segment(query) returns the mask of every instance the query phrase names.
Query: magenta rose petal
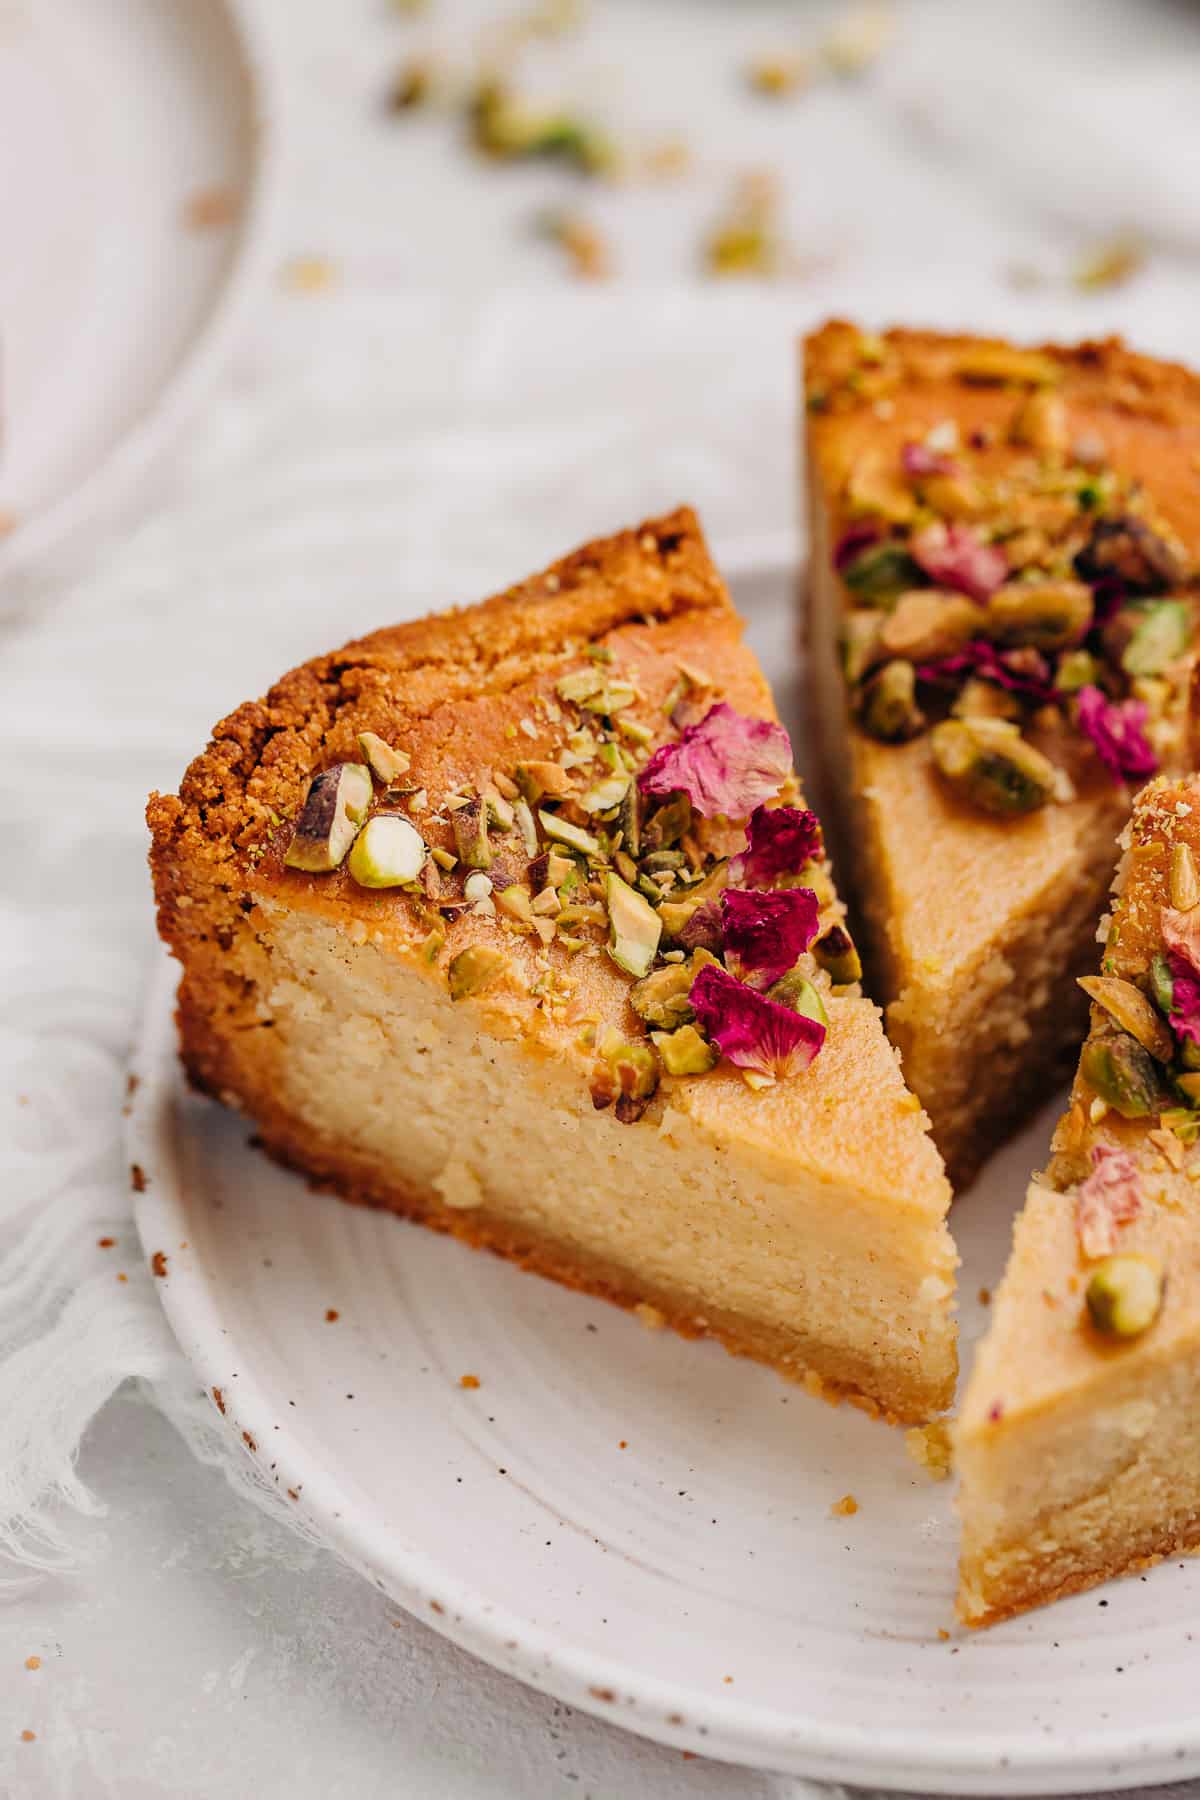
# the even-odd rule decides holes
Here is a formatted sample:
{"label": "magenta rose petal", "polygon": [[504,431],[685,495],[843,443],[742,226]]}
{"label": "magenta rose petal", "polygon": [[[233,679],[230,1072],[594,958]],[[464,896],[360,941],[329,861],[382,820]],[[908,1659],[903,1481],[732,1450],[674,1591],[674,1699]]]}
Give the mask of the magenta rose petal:
{"label": "magenta rose petal", "polygon": [[690,990],[691,1005],[709,1038],[723,1056],[737,1067],[781,1080],[808,1067],[823,1046],[826,1031],[823,1025],[771,1000],[712,963],[700,971]]}
{"label": "magenta rose petal", "polygon": [[814,891],[803,888],[770,891],[728,889],[720,896],[726,961],[734,976],[759,988],[768,987],[791,969],[817,935],[819,907]]}
{"label": "magenta rose petal", "polygon": [[1001,549],[984,541],[971,525],[936,521],[914,535],[907,546],[915,562],[936,585],[962,592],[979,602],[985,602],[1008,578],[1008,560]]}
{"label": "magenta rose petal", "polygon": [[758,804],[776,795],[792,768],[792,750],[786,731],[774,722],[742,715],[725,702],[713,707],[700,722],[687,728],[677,742],[664,745],[652,756],[638,778],[643,792],[652,795],[685,794],[698,814],[707,818],[721,815],[731,818],[745,818]]}
{"label": "magenta rose petal", "polygon": [[732,884],[765,887],[778,877],[796,875],[822,852],[822,839],[819,821],[812,811],[788,807],[769,809],[760,805],[748,820],[746,849],[730,859],[729,879]]}
{"label": "magenta rose petal", "polygon": [[1147,778],[1158,770],[1158,759],[1143,730],[1148,713],[1146,703],[1137,700],[1111,701],[1096,685],[1082,687],[1078,695],[1078,724],[1116,780]]}

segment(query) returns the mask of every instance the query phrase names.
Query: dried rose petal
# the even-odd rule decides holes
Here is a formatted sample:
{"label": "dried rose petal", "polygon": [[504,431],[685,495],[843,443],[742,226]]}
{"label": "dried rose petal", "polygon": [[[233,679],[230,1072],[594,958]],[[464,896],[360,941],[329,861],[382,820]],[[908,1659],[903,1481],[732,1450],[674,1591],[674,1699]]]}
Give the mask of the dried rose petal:
{"label": "dried rose petal", "polygon": [[702,903],[684,923],[677,934],[679,943],[688,950],[701,947],[717,955],[723,954],[724,945],[723,920],[719,898]]}
{"label": "dried rose petal", "polygon": [[682,791],[700,816],[745,817],[760,803],[776,795],[792,768],[792,750],[786,731],[775,722],[741,715],[725,702],[714,706],[698,724],[688,727],[677,742],[665,745],[653,754],[638,778],[643,792],[660,795]]}
{"label": "dried rose petal", "polygon": [[1075,1214],[1077,1237],[1084,1256],[1093,1259],[1110,1255],[1116,1247],[1118,1227],[1136,1217],[1141,1209],[1136,1166],[1128,1152],[1106,1146],[1095,1146],[1092,1151],[1092,1171],[1077,1191]]}
{"label": "dried rose petal", "polygon": [[816,893],[804,887],[777,891],[727,890],[720,895],[726,963],[736,977],[764,989],[790,970],[817,934],[819,909]]}
{"label": "dried rose petal", "polygon": [[958,472],[959,465],[954,457],[931,449],[923,443],[908,441],[904,445],[900,456],[905,473],[912,477],[919,478],[940,475],[952,475]]}
{"label": "dried rose petal", "polygon": [[780,876],[796,875],[822,852],[822,836],[819,821],[812,811],[789,807],[769,808],[758,806],[748,820],[746,849],[731,858],[728,871],[730,884],[764,887]]}
{"label": "dried rose petal", "polygon": [[1172,979],[1172,998],[1168,1020],[1178,1039],[1200,1045],[1200,980],[1190,959],[1172,950],[1168,957]]}
{"label": "dried rose petal", "polygon": [[1078,724],[1116,780],[1121,781],[1128,777],[1145,778],[1155,773],[1159,766],[1157,757],[1142,730],[1148,714],[1147,704],[1132,699],[1121,702],[1110,701],[1098,687],[1089,685],[1080,689],[1078,696]]}
{"label": "dried rose petal", "polygon": [[974,528],[966,524],[936,521],[914,535],[909,542],[909,553],[935,584],[962,592],[979,602],[985,602],[1006,580],[1009,572],[1007,558],[999,547],[985,543]]}
{"label": "dried rose petal", "polygon": [[834,545],[832,559],[834,567],[840,574],[854,561],[861,552],[879,542],[883,534],[883,529],[877,521],[862,520],[851,524],[842,533]]}
{"label": "dried rose petal", "polygon": [[689,992],[692,1007],[712,1043],[733,1065],[779,1079],[799,1072],[809,1065],[821,1049],[826,1033],[825,1026],[769,999],[712,963],[701,969]]}
{"label": "dried rose petal", "polygon": [[999,651],[988,641],[972,640],[962,650],[917,666],[917,676],[927,684],[957,688],[964,674],[976,674],[1005,688],[1043,702],[1053,700],[1055,689],[1049,665],[1037,650]]}

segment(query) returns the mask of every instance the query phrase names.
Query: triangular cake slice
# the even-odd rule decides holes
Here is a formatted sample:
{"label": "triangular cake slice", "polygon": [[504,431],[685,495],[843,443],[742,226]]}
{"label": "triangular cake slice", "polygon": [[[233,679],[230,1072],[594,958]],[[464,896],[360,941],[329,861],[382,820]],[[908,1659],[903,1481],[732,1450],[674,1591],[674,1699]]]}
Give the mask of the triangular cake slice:
{"label": "triangular cake slice", "polygon": [[963,1538],[959,1610],[967,1624],[986,1624],[1200,1544],[1200,1073],[1200,777],[1153,781],[1138,798],[1115,888],[1100,975],[1087,981],[1093,1013],[1068,1111],[1057,1129],[1049,1169],[1032,1184],[1016,1228],[1012,1256],[977,1356],[956,1431]]}
{"label": "triangular cake slice", "polygon": [[810,525],[810,676],[829,794],[816,792],[861,910],[868,977],[955,1183],[960,1185],[1072,1060],[1085,1020],[1074,978],[1085,973],[1131,791],[1157,770],[1179,773],[1194,765],[1186,728],[1188,684],[1196,649],[1195,567],[1200,539],[1200,381],[1184,370],[1132,354],[1115,342],[1028,351],[990,340],[894,330],[881,337],[835,322],[807,342],[805,375]]}
{"label": "triangular cake slice", "polygon": [[394,1210],[691,1334],[707,1334],[832,1394],[852,1394],[901,1419],[923,1420],[950,1402],[955,1379],[954,1250],[944,1222],[950,1193],[939,1158],[858,975],[814,817],[805,810],[771,696],[692,515],[684,511],[587,547],[485,604],[381,632],[302,666],[220,724],[174,796],[153,796],[149,809],[161,933],[184,966],[178,1007],[184,1060],[195,1084],[250,1114],[267,1150],[347,1197]]}

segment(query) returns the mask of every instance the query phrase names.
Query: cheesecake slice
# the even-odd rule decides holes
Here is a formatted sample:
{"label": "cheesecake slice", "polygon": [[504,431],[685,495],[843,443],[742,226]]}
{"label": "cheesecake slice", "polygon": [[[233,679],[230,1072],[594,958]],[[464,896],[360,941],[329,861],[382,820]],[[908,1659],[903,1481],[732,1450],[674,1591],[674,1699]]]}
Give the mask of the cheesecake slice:
{"label": "cheesecake slice", "polygon": [[833,322],[807,342],[805,363],[810,539],[809,641],[812,706],[828,793],[816,791],[859,908],[868,978],[955,1183],[961,1185],[1073,1060],[1086,1015],[1075,977],[1085,974],[1131,792],[1157,770],[1179,773],[1194,765],[1186,706],[1197,641],[1196,565],[1200,541],[1200,381],[1184,370],[1129,353],[1118,342],[1026,350],[989,340],[895,330],[881,337]]}
{"label": "cheesecake slice", "polygon": [[1067,1111],[1056,1132],[1049,1168],[1030,1188],[986,1337],[978,1352],[955,1433],[963,1536],[959,1611],[969,1625],[987,1624],[1200,1544],[1200,903],[1200,777],[1156,779],[1138,797],[1118,874],[1099,975],[1084,982],[1092,1021]]}
{"label": "cheesecake slice", "polygon": [[252,1116],[265,1149],[348,1199],[388,1208],[691,1335],[708,1335],[832,1396],[846,1394],[899,1419],[924,1420],[950,1402],[955,1382],[954,1250],[945,1222],[950,1193],[940,1160],[873,1004],[865,998],[816,820],[798,792],[787,735],[691,512],[682,511],[585,548],[484,604],[380,632],[303,666],[222,722],[174,795],[153,795],[148,810],[161,933],[183,966],[178,1014],[184,1063],[194,1084]]}

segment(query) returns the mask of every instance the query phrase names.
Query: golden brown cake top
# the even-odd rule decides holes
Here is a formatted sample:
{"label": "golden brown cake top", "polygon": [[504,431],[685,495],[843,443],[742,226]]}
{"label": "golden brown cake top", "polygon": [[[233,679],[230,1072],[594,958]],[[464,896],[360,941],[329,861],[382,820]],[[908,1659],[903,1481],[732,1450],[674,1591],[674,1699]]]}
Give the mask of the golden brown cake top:
{"label": "golden brown cake top", "polygon": [[1010,818],[1065,800],[1100,777],[1135,785],[1160,768],[1179,770],[1190,762],[1188,696],[1200,625],[1200,381],[1186,370],[1129,352],[1117,341],[1024,349],[995,340],[905,331],[877,335],[834,321],[806,344],[805,391],[812,470],[843,606],[843,659],[853,717],[860,730],[885,743],[927,735],[936,776],[969,807]]}
{"label": "golden brown cake top", "polygon": [[[745,1100],[802,1072],[824,1050],[831,1007],[855,997],[825,1061],[849,1090],[869,1065],[878,1095],[866,1134],[890,1131],[909,1104],[893,1065],[883,1085],[867,1039],[879,1027],[857,995],[858,959],[843,926],[815,818],[802,806],[785,731],[692,515],[684,510],[588,548],[482,606],[376,634],[291,672],[261,701],[238,708],[188,770],[178,796],[153,796],[149,808],[161,933],[185,959],[197,934],[221,942],[278,907],[320,914],[360,944],[375,943],[478,1008],[485,1029],[582,1062],[596,1104],[633,1123],[670,1080],[712,1088],[711,1106],[731,1084]],[[936,1158],[916,1130],[913,1165],[936,1187]]]}

